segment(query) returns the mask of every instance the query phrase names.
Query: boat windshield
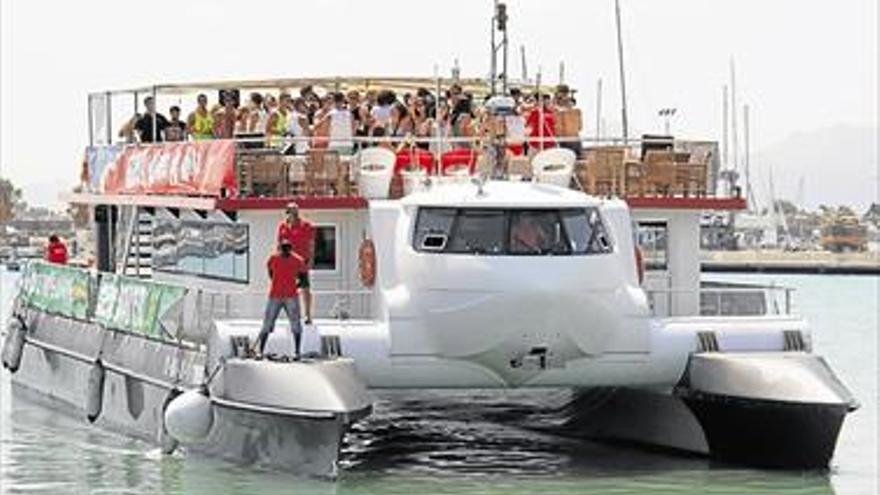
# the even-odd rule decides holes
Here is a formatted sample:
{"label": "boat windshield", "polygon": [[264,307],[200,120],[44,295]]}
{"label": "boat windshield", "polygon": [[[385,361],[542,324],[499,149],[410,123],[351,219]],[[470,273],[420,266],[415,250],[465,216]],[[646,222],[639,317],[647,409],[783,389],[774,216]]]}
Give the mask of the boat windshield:
{"label": "boat windshield", "polygon": [[526,256],[607,254],[612,248],[609,236],[598,211],[594,208],[548,209],[426,208],[419,210],[413,242],[413,248],[419,252],[465,254]]}

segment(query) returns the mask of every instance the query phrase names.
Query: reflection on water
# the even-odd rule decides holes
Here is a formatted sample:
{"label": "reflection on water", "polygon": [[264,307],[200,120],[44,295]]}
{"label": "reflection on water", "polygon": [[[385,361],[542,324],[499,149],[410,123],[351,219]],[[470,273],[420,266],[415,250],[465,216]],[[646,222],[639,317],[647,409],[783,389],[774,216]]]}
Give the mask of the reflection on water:
{"label": "reflection on water", "polygon": [[[13,394],[6,371],[0,379],[0,493],[93,493],[328,494],[385,494],[448,493],[462,494],[605,493],[816,494],[835,493],[874,493],[876,465],[863,461],[875,452],[875,406],[867,404],[868,416],[846,424],[833,471],[798,473],[752,470],[713,465],[704,459],[576,440],[564,437],[546,403],[553,402],[553,390],[534,394],[486,392],[441,397],[431,392],[400,392],[380,396],[374,415],[356,426],[347,439],[342,458],[340,478],[335,482],[297,479],[282,472],[259,471],[196,456],[163,456],[151,445],[98,429]],[[2,283],[0,310],[8,311],[9,277]],[[876,381],[871,389],[856,392],[865,404],[876,390]]]}

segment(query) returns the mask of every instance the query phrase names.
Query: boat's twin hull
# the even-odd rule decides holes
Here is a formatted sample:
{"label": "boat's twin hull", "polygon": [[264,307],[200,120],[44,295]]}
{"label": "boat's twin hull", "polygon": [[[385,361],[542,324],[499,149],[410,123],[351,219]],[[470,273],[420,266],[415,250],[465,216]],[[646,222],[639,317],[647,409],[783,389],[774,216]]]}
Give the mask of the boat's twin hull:
{"label": "boat's twin hull", "polygon": [[[94,421],[94,425],[161,445],[167,452],[178,445],[164,430],[163,414],[177,377],[182,379],[175,385],[181,389],[198,387],[204,355],[169,344],[106,330],[94,324],[79,322],[30,311],[24,318],[29,323],[28,342],[24,347],[21,364],[11,378],[15,394],[39,400],[87,422],[88,397],[91,391],[89,377],[95,365],[84,358],[96,358],[103,341],[102,361],[105,369],[100,413]],[[317,417],[239,409],[213,404],[213,426],[205,440],[183,444],[184,450],[201,452],[235,462],[280,468],[305,475],[334,476],[342,438],[351,418],[344,415]],[[118,366],[126,369],[125,373],[117,372]]]}
{"label": "boat's twin hull", "polygon": [[[828,466],[842,421],[855,403],[821,358],[803,352],[757,354],[704,353],[692,355],[683,378],[675,391],[609,387],[584,389],[565,407],[571,432],[588,437],[624,440],[707,454],[716,459],[769,467],[812,468]],[[204,354],[170,344],[105,330],[95,325],[29,311],[24,317],[30,327],[20,367],[13,376],[13,384],[67,405],[67,410],[85,419],[92,372],[99,348],[107,370],[103,390],[103,405],[94,423],[163,445],[166,449],[174,443],[163,430],[163,412],[174,388],[194,388],[203,380]],[[207,439],[184,447],[234,461],[281,467],[304,474],[333,475],[342,437],[352,417],[344,415],[316,416],[282,415],[214,404],[214,424]],[[127,368],[127,373],[118,372],[119,365]]]}
{"label": "boat's twin hull", "polygon": [[831,460],[845,415],[857,407],[857,403],[834,375],[821,357],[801,352],[771,353],[700,353],[691,355],[684,376],[672,393],[609,387],[580,390],[566,407],[569,428],[575,433],[593,438],[620,440],[653,445],[707,455],[719,461],[769,468],[804,469],[826,468]]}

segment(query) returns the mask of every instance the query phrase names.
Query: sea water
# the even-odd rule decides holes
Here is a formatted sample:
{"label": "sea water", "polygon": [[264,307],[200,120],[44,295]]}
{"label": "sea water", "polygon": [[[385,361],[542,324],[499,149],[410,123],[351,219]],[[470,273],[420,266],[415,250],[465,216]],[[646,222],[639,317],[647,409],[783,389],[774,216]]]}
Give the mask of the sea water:
{"label": "sea water", "polygon": [[[878,492],[877,465],[878,302],[880,278],[859,276],[823,276],[729,275],[711,274],[708,279],[773,283],[796,288],[796,307],[812,325],[815,350],[824,356],[863,405],[844,424],[831,470],[803,472],[759,470],[717,465],[699,457],[674,456],[668,453],[571,439],[554,433],[553,428],[532,423],[545,395],[559,392],[545,391],[532,394],[501,392],[438,395],[427,392],[401,392],[377,402],[374,415],[356,426],[347,438],[336,482],[298,479],[283,472],[255,470],[197,456],[162,455],[153,445],[92,427],[81,419],[35,405],[12,395],[7,371],[0,372],[0,493],[96,493],[100,494],[199,493],[215,495],[238,494],[550,494],[555,493],[660,494],[873,494]],[[0,271],[0,320],[5,324],[17,275]]]}

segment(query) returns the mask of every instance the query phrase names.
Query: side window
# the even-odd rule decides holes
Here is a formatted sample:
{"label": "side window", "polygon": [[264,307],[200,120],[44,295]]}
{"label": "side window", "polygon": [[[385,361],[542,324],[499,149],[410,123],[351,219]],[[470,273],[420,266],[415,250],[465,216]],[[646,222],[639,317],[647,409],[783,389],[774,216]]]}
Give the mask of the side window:
{"label": "side window", "polygon": [[668,227],[666,221],[645,221],[637,223],[637,238],[638,244],[642,251],[647,270],[668,270]]}
{"label": "side window", "polygon": [[564,210],[560,212],[571,249],[572,254],[604,254],[612,251],[612,244],[607,231],[598,212],[594,207],[582,210]]}
{"label": "side window", "polygon": [[506,216],[504,210],[474,209],[472,210],[462,210],[456,219],[451,238],[445,251],[452,253],[485,254],[503,254],[505,249]]}
{"label": "side window", "polygon": [[569,241],[563,230],[558,212],[555,210],[511,211],[510,244],[510,254],[567,254],[571,252]]}
{"label": "side window", "polygon": [[421,208],[418,214],[413,240],[413,249],[423,252],[493,255],[508,255],[527,256],[601,254],[612,252],[611,240],[597,208],[541,209],[512,209],[508,210],[481,208]]}
{"label": "side window", "polygon": [[442,251],[446,248],[451,232],[452,227],[456,214],[456,209],[436,208],[421,208],[418,214],[413,242],[414,249],[421,251]]}
{"label": "side window", "polygon": [[179,273],[237,282],[248,282],[249,231],[247,225],[215,222],[183,221],[176,218],[162,218],[154,216],[152,265],[155,270],[160,272]]}
{"label": "side window", "polygon": [[319,270],[336,270],[337,266],[337,231],[335,226],[329,225],[315,227],[314,265],[314,269]]}

